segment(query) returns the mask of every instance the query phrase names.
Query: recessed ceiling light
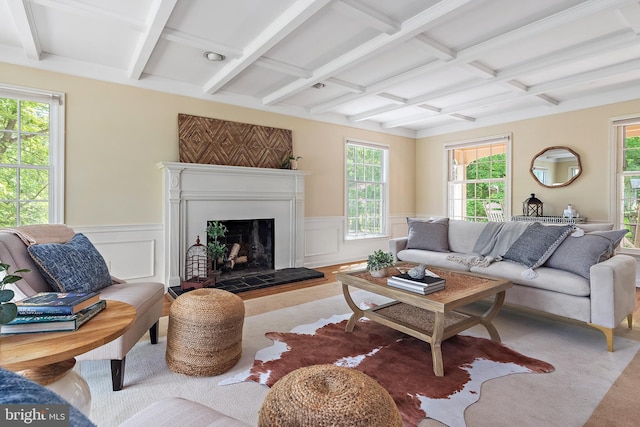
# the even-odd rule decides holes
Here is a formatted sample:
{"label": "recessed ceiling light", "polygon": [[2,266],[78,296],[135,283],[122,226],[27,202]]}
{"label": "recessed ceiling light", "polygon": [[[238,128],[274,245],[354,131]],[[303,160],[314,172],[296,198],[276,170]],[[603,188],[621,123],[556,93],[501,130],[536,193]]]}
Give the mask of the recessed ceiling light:
{"label": "recessed ceiling light", "polygon": [[315,89],[320,89],[325,87],[325,84],[320,82],[315,84],[311,87],[317,88]]}
{"label": "recessed ceiling light", "polygon": [[205,51],[203,55],[207,60],[212,61],[221,61],[225,60],[225,56],[221,54],[209,51],[206,52]]}

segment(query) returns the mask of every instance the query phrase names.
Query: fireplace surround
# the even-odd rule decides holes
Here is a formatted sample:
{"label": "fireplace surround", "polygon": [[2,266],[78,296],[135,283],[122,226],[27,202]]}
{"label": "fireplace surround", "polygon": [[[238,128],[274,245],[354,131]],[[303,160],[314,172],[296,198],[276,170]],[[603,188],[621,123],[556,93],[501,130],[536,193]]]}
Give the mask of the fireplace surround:
{"label": "fireplace surround", "polygon": [[296,170],[196,164],[175,162],[163,162],[158,165],[163,171],[163,214],[166,282],[169,287],[179,285],[184,276],[186,251],[199,235],[203,241],[206,234],[207,221],[215,220],[274,219],[274,269],[303,267],[304,259],[304,180],[305,172]]}

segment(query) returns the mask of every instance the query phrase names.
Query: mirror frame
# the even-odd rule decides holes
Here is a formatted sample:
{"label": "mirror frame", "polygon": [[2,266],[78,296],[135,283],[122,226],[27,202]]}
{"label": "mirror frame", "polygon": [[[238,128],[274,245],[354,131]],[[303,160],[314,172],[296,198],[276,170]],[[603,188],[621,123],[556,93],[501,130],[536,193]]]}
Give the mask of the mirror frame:
{"label": "mirror frame", "polygon": [[[532,158],[529,171],[534,180],[541,186],[547,188],[558,188],[567,186],[577,179],[582,173],[582,168],[580,156],[573,150],[565,146],[550,146],[552,147],[547,147],[538,153]],[[542,155],[546,152],[551,150],[555,150],[557,149],[561,149],[569,151],[577,160],[579,170],[577,174],[563,184],[555,185],[547,185],[540,182],[533,172],[534,164],[538,157]]]}

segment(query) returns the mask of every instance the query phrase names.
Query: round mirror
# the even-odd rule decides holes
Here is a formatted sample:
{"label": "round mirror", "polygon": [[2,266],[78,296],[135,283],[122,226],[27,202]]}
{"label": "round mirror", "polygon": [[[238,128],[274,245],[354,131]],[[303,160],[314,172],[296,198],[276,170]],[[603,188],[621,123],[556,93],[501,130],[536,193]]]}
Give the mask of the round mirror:
{"label": "round mirror", "polygon": [[537,182],[544,187],[551,188],[562,187],[568,185],[580,176],[582,169],[579,155],[567,147],[559,146],[555,146],[546,148],[535,156],[532,160],[530,169],[530,173]]}

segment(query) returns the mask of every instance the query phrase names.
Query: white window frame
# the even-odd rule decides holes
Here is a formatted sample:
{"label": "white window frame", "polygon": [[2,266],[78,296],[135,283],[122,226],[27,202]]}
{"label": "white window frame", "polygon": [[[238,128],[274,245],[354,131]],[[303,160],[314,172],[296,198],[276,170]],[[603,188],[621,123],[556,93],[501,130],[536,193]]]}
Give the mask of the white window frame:
{"label": "white window frame", "polygon": [[[640,173],[631,171],[627,172],[623,171],[624,149],[623,151],[624,131],[624,127],[630,125],[640,125],[640,113],[631,115],[612,118],[610,121],[611,146],[613,151],[611,158],[612,165],[611,169],[612,173],[611,186],[610,215],[613,219],[614,229],[630,228],[624,222],[624,205],[623,201],[624,197],[623,185],[625,176],[640,175]],[[624,253],[635,256],[636,258],[640,258],[640,248],[634,248],[626,247],[622,244],[618,247],[617,252]]]}
{"label": "white window frame", "polygon": [[64,223],[64,192],[65,126],[65,93],[54,92],[9,85],[0,84],[0,97],[48,103],[50,107],[49,114],[50,123],[49,136],[49,192],[48,196],[49,210],[49,223]]}
{"label": "white window frame", "polygon": [[453,161],[452,156],[453,150],[457,149],[491,144],[496,143],[505,143],[506,149],[505,164],[504,197],[503,208],[505,219],[511,218],[511,207],[512,201],[511,197],[512,163],[512,134],[502,134],[491,136],[483,137],[444,144],[444,148],[443,153],[445,166],[444,171],[445,177],[444,181],[446,186],[444,193],[444,202],[447,209],[447,216],[451,218],[454,209],[453,202],[450,197],[452,181],[452,174],[450,167]]}
{"label": "white window frame", "polygon": [[[344,240],[358,240],[374,238],[387,238],[389,235],[388,231],[389,207],[389,181],[389,145],[350,138],[345,138],[344,147],[343,151],[344,155],[344,211],[345,215],[344,228]],[[382,173],[383,177],[382,188],[382,200],[383,204],[382,211],[382,232],[374,234],[349,234],[349,210],[348,206],[349,200],[349,195],[348,191],[349,183],[347,173],[347,149],[349,145],[357,145],[375,149],[383,150],[383,158]]]}

